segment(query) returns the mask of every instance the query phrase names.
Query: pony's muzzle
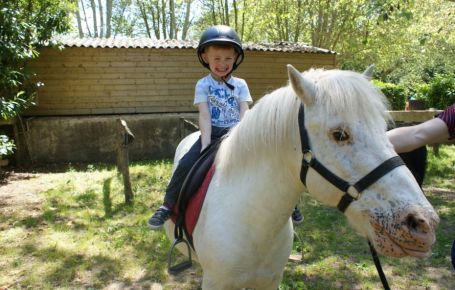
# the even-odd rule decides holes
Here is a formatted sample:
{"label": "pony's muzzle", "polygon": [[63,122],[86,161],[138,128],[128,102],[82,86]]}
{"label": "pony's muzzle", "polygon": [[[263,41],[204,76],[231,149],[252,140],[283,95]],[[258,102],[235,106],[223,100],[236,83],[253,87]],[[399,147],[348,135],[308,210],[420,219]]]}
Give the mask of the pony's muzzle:
{"label": "pony's muzzle", "polygon": [[433,209],[412,207],[397,212],[393,223],[389,223],[381,218],[375,220],[372,224],[375,234],[374,240],[375,248],[382,254],[390,256],[400,257],[404,256],[425,257],[431,253],[431,248],[435,241],[435,228],[439,222],[439,218]]}

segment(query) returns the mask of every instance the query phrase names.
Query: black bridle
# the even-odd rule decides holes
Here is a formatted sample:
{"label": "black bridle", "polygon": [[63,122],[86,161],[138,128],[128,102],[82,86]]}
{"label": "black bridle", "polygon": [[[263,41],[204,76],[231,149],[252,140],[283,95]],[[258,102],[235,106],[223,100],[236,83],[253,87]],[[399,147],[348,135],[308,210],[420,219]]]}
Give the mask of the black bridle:
{"label": "black bridle", "polygon": [[[306,178],[308,170],[310,167],[317,172],[328,181],[344,193],[337,206],[340,211],[344,213],[347,208],[353,201],[358,199],[363,191],[380,179],[382,177],[397,167],[405,165],[401,158],[397,156],[392,157],[382,163],[361,179],[354,184],[352,184],[344,180],[333,173],[317,160],[313,155],[311,150],[310,143],[304,121],[304,107],[301,103],[298,116],[299,129],[303,156],[302,164],[300,174],[300,178],[303,184],[306,186]],[[370,249],[374,262],[383,285],[386,290],[390,289],[384,274],[377,254],[373,246],[369,243]]]}

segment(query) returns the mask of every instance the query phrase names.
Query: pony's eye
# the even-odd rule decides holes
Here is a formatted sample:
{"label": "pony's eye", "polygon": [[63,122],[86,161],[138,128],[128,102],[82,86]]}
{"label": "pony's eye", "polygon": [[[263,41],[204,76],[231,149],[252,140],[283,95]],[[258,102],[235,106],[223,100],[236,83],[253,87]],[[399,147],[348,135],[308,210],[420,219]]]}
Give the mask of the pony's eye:
{"label": "pony's eye", "polygon": [[350,137],[348,133],[343,129],[337,129],[332,132],[333,139],[338,142],[341,142],[349,140]]}

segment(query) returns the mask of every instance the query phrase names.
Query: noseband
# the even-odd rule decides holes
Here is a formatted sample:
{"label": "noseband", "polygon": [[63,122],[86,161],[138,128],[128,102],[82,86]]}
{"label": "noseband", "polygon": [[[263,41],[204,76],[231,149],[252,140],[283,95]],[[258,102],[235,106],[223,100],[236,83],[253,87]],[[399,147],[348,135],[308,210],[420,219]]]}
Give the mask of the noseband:
{"label": "noseband", "polygon": [[334,174],[316,159],[313,155],[311,149],[307,131],[304,122],[304,107],[302,103],[299,109],[298,119],[303,157],[300,174],[300,178],[303,184],[306,186],[306,177],[308,170],[310,167],[317,171],[324,178],[344,193],[337,206],[340,211],[344,213],[347,208],[353,201],[358,199],[363,191],[395,168],[400,166],[405,165],[401,158],[399,156],[395,156],[383,162],[360,180],[353,185]]}

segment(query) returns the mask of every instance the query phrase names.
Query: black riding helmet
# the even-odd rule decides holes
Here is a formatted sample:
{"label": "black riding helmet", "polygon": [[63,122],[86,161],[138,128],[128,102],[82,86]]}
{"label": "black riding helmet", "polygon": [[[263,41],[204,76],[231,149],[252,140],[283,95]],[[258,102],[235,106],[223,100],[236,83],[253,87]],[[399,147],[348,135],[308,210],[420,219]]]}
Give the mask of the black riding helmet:
{"label": "black riding helmet", "polygon": [[244,58],[244,54],[242,46],[240,39],[235,30],[228,26],[222,25],[217,25],[208,28],[204,31],[200,39],[197,49],[198,58],[201,64],[205,67],[209,69],[209,65],[202,59],[202,54],[207,46],[212,45],[229,45],[233,47],[236,51],[238,55],[233,67],[232,72],[240,65]]}

